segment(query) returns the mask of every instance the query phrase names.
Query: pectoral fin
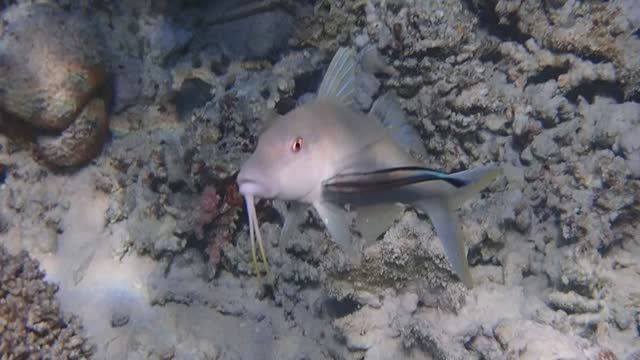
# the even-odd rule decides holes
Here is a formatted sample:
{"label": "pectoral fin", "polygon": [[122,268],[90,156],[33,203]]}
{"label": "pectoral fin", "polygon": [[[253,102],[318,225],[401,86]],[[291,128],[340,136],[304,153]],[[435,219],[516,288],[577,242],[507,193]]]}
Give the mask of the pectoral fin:
{"label": "pectoral fin", "polygon": [[292,202],[287,211],[284,219],[284,223],[281,231],[280,242],[279,240],[280,246],[283,250],[287,248],[288,244],[290,244],[292,239],[295,234],[295,230],[305,221],[307,213],[307,205],[302,203],[296,202]]}
{"label": "pectoral fin", "polygon": [[314,203],[314,207],[322,220],[331,236],[331,239],[338,244],[345,254],[357,262],[362,258],[362,249],[358,242],[354,242],[350,229],[350,214],[340,206],[327,202]]}
{"label": "pectoral fin", "polygon": [[459,219],[455,211],[445,199],[430,199],[428,200],[418,200],[413,204],[428,215],[432,222],[437,234],[441,241],[446,255],[454,270],[460,278],[467,288],[473,288],[473,283],[468,263]]}

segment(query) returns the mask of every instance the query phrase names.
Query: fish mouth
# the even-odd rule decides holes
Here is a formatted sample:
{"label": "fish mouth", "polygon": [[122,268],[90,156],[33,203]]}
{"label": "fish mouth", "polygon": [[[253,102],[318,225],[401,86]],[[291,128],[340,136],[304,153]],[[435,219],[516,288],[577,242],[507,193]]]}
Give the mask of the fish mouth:
{"label": "fish mouth", "polygon": [[275,197],[273,191],[263,184],[255,181],[249,180],[242,180],[238,182],[239,188],[239,192],[243,195],[250,195],[259,198],[267,199]]}

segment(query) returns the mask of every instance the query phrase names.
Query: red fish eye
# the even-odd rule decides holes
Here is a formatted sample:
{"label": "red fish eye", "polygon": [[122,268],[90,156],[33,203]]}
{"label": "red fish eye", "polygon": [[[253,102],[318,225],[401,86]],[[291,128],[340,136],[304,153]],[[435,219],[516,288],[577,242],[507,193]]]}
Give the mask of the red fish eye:
{"label": "red fish eye", "polygon": [[291,148],[292,152],[296,153],[302,150],[303,142],[303,138],[301,137],[297,137],[292,143]]}

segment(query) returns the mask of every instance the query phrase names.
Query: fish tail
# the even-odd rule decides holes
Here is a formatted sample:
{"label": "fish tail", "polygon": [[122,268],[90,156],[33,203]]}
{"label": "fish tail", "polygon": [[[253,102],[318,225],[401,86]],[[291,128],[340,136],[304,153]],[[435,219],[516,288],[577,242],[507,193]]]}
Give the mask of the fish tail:
{"label": "fish tail", "polygon": [[427,214],[431,220],[436,232],[442,243],[447,257],[456,273],[467,288],[473,288],[473,282],[468,263],[460,221],[456,211],[464,201],[485,188],[501,173],[500,168],[494,165],[489,165],[448,175],[450,183],[458,184],[450,193],[434,197],[433,195],[414,201],[414,206]]}
{"label": "fish tail", "polygon": [[490,185],[502,172],[502,168],[494,164],[485,165],[472,169],[462,171],[447,175],[451,178],[455,179],[464,185],[454,190],[450,197],[449,201],[456,207],[460,207],[464,202]]}
{"label": "fish tail", "polygon": [[453,207],[448,201],[441,199],[436,200],[432,199],[416,200],[413,205],[427,214],[432,222],[436,232],[442,243],[445,253],[455,272],[467,288],[473,288],[473,282],[468,263],[459,219]]}

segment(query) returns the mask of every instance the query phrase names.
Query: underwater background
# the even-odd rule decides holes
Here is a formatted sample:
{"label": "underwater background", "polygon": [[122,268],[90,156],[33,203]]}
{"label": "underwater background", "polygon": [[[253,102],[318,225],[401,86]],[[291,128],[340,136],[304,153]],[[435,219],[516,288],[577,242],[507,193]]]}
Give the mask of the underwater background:
{"label": "underwater background", "polygon": [[[523,0],[176,0],[58,1],[2,1],[0,12],[0,359],[19,359],[640,359],[640,5],[637,1]],[[467,290],[451,269],[428,217],[411,209],[364,252],[364,260],[357,264],[335,244],[314,212],[306,211],[290,242],[282,243],[280,237],[289,204],[275,200],[256,203],[272,276],[266,281],[253,273],[245,205],[236,185],[237,170],[253,151],[271,113],[286,114],[314,95],[334,54],[342,46],[358,51],[361,71],[353,106],[366,113],[381,94],[394,90],[405,115],[426,147],[426,165],[449,173],[496,162],[505,173],[459,210],[475,287]]]}

